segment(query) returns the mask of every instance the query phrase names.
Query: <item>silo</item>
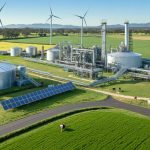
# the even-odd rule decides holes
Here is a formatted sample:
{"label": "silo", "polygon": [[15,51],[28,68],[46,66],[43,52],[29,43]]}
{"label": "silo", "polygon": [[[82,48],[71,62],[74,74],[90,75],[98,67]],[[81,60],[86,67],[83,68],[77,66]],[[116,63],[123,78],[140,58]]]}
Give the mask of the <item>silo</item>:
{"label": "silo", "polygon": [[51,49],[47,51],[47,61],[51,61],[52,62],[58,59],[59,57],[59,49]]}
{"label": "silo", "polygon": [[0,90],[4,89],[11,88],[16,80],[16,66],[10,64],[4,63],[0,63]]}
{"label": "silo", "polygon": [[31,46],[30,46],[26,48],[26,52],[27,56],[31,57],[35,57],[37,54],[37,47]]}
{"label": "silo", "polygon": [[10,56],[16,57],[14,56],[20,56],[22,52],[22,48],[18,47],[13,47],[15,48],[11,48],[10,51]]}

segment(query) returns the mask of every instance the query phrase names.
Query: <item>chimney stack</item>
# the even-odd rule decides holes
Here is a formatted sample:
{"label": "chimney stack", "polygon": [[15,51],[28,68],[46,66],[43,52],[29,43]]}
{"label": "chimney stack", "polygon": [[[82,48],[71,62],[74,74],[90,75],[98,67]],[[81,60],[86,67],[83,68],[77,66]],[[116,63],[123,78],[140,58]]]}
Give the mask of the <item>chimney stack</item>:
{"label": "chimney stack", "polygon": [[127,20],[125,23],[125,46],[127,51],[129,51],[129,22]]}

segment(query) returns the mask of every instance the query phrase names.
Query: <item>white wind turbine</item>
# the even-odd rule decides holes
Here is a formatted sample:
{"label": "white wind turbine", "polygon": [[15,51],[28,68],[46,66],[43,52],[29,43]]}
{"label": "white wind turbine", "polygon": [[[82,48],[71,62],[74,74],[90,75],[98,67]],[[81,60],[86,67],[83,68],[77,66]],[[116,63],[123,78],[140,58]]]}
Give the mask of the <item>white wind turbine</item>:
{"label": "white wind turbine", "polygon": [[88,12],[87,10],[85,14],[83,15],[85,16],[74,15],[80,18],[82,23],[81,26],[81,42],[80,45],[81,43],[81,48],[83,48],[83,32],[84,22],[87,27],[87,24],[85,18]]}
{"label": "white wind turbine", "polygon": [[52,10],[50,6],[50,15],[47,21],[51,20],[50,21],[50,46],[52,44],[52,40],[53,32],[53,16],[55,18],[62,19],[59,17],[54,15]]}
{"label": "white wind turbine", "polygon": [[[4,4],[0,9],[0,13],[1,13],[6,4],[6,1]],[[0,23],[3,29],[3,24],[1,19],[0,18]]]}

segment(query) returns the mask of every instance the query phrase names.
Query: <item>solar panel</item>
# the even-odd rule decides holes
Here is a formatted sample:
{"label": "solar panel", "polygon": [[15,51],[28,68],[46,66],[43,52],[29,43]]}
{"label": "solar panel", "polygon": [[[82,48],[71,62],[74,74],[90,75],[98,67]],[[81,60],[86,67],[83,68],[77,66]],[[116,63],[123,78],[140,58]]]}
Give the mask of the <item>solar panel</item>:
{"label": "solar panel", "polygon": [[52,96],[60,94],[65,92],[74,90],[75,88],[75,87],[72,82],[67,82],[69,83],[54,86],[52,87],[48,87],[48,88],[33,92],[29,93],[25,95],[16,97],[8,100],[2,101],[1,104],[4,110],[6,110],[16,108],[30,103],[44,99]]}

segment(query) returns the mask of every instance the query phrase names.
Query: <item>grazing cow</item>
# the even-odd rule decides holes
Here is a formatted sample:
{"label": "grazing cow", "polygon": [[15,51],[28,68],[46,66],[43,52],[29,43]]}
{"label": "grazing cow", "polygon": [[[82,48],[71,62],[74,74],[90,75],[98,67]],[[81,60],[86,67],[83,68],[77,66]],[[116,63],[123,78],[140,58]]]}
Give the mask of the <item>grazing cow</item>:
{"label": "grazing cow", "polygon": [[114,91],[116,91],[116,88],[111,89]]}
{"label": "grazing cow", "polygon": [[62,133],[63,131],[66,127],[65,124],[61,124],[60,126],[61,130]]}

